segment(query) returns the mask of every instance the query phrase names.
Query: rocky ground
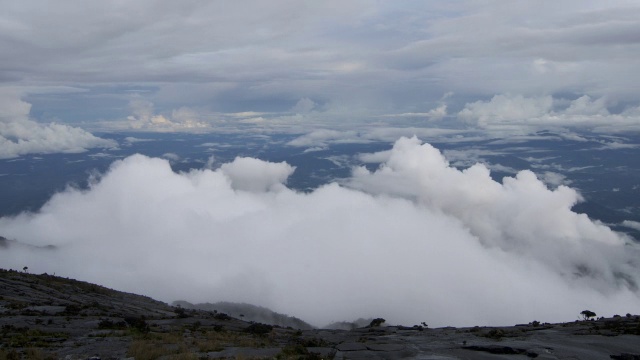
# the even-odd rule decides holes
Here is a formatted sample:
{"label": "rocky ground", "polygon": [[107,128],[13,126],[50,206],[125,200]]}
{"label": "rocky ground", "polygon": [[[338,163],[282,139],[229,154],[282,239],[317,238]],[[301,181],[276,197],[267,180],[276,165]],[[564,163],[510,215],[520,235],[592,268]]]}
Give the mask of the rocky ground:
{"label": "rocky ground", "polygon": [[222,313],[173,307],[146,297],[119,292],[89,283],[48,275],[35,275],[24,272],[0,270],[0,359],[93,359],[243,359],[443,359],[640,359],[640,316],[625,316],[558,324],[531,324],[502,327],[445,328],[431,329],[418,326],[380,326],[346,330],[301,330],[248,322],[233,318]]}

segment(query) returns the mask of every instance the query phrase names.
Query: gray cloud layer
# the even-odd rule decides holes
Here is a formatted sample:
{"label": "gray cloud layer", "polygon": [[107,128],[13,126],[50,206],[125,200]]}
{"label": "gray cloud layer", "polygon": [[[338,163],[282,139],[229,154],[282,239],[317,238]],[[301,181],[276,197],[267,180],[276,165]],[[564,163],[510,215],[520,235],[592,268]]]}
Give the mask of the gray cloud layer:
{"label": "gray cloud layer", "polygon": [[640,299],[639,247],[603,225],[570,210],[581,196],[566,186],[550,190],[530,172],[524,171],[499,183],[492,180],[483,164],[460,171],[450,166],[438,150],[413,138],[402,138],[388,151],[364,157],[383,164],[374,172],[358,167],[344,186],[329,184],[307,194],[292,192],[283,184],[294,169],[285,163],[270,163],[242,157],[215,170],[195,170],[180,174],[172,172],[168,161],[136,155],[114,163],[109,171],[85,191],[70,189],[54,196],[39,212],[0,219],[3,236],[36,246],[56,245],[56,251],[12,245],[0,253],[3,266],[44,271],[99,282],[119,289],[144,293],[164,300],[217,301],[227,300],[255,303],[317,323],[381,315],[391,322],[413,324],[426,321],[431,325],[512,324],[522,322],[572,320],[584,307],[608,315],[633,311]]}
{"label": "gray cloud layer", "polygon": [[[29,100],[41,112],[72,122],[101,120],[104,127],[171,131],[243,124],[264,127],[292,124],[334,125],[366,120],[394,122],[411,114],[420,119],[454,121],[459,110],[494,96],[565,99],[572,101],[586,95],[618,116],[625,108],[637,109],[637,59],[640,55],[639,4],[635,1],[541,1],[510,4],[492,0],[377,2],[362,1],[309,3],[287,0],[270,1],[216,2],[185,1],[179,2],[142,0],[134,3],[58,1],[47,6],[30,2],[3,1],[0,17],[0,86],[23,87],[26,93],[41,86],[63,86],[86,90],[61,96],[54,94],[33,96]],[[152,104],[156,112],[140,118],[140,106],[128,107],[131,102]],[[589,113],[586,122],[612,128],[607,119]],[[252,111],[267,115],[239,118],[232,115]],[[565,123],[565,119],[549,118],[542,126]],[[633,130],[637,130],[638,120],[636,116],[630,121]],[[529,122],[525,117],[515,119],[518,124]],[[93,115],[80,119],[78,113]]]}

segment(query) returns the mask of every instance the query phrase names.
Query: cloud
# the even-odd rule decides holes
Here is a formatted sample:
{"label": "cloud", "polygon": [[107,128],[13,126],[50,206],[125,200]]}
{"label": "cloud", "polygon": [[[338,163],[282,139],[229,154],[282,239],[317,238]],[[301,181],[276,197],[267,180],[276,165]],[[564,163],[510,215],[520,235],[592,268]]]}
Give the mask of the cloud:
{"label": "cloud", "polygon": [[640,231],[640,222],[628,220],[624,220],[621,224],[623,226],[636,230]]}
{"label": "cloud", "polygon": [[181,160],[181,157],[178,155],[174,153],[166,153],[161,156],[161,157],[166,159],[172,162],[177,162]]}
{"label": "cloud", "polygon": [[[23,3],[4,7],[0,28],[0,45],[4,50],[0,81],[9,84],[77,88],[83,93],[41,94],[30,101],[49,115],[69,119],[61,114],[70,112],[82,115],[84,121],[114,122],[130,114],[122,113],[131,91],[164,110],[144,118],[133,115],[132,125],[153,129],[190,128],[164,109],[188,108],[223,113],[286,113],[291,110],[324,123],[360,122],[391,114],[421,114],[437,120],[446,112],[440,105],[442,94],[456,93],[447,99],[448,112],[496,94],[520,94],[526,98],[546,95],[569,94],[638,105],[637,93],[638,23],[640,8],[634,1],[604,2],[571,0],[560,3],[548,3],[542,8],[526,3],[506,8],[497,2],[410,2],[327,1],[311,5],[289,0],[277,0],[266,4],[253,0],[233,5],[186,0],[179,6],[166,0],[123,3],[78,4],[61,0],[55,9],[33,7]],[[265,118],[258,126],[271,126]],[[191,129],[203,119],[195,117]]]}
{"label": "cloud", "polygon": [[[493,96],[490,101],[478,101],[466,104],[458,114],[458,118],[466,122],[487,130],[509,130],[526,133],[540,129],[557,128],[577,128],[599,132],[615,132],[640,131],[640,113],[637,107],[631,106],[618,113],[611,113],[607,107],[607,102],[605,98],[592,99],[588,94],[569,101],[550,96],[528,97],[522,95],[502,94]],[[574,134],[564,132],[572,140],[582,140]],[[568,102],[568,106],[562,105]]]}
{"label": "cloud", "polygon": [[13,158],[27,154],[64,153],[74,153],[83,152],[90,148],[112,148],[118,145],[115,141],[100,138],[80,128],[56,123],[42,124],[28,118],[32,105],[22,100],[20,91],[0,87],[0,159]]}
{"label": "cloud", "polygon": [[572,320],[585,307],[603,315],[628,312],[638,304],[640,273],[638,247],[604,226],[570,210],[580,196],[565,185],[551,191],[528,170],[497,183],[490,178],[488,169],[479,164],[463,170],[452,169],[438,150],[413,138],[402,138],[388,151],[371,157],[384,162],[374,172],[358,167],[344,185],[328,184],[307,193],[295,193],[283,184],[294,169],[286,164],[241,157],[216,169],[174,173],[166,160],[136,155],[114,162],[109,171],[86,190],[68,189],[52,197],[38,212],[0,219],[2,236],[35,246],[55,245],[55,251],[13,244],[0,253],[0,260],[5,267],[30,269],[98,282],[118,289],[142,293],[167,301],[182,299],[198,302],[235,301],[254,303],[322,325],[337,320],[382,316],[391,323],[414,324],[427,320],[430,325],[514,324],[523,322]]}
{"label": "cloud", "polygon": [[237,158],[231,163],[223,164],[220,169],[228,178],[231,182],[231,187],[236,190],[250,191],[255,192],[263,192],[281,188],[286,183],[286,179],[294,172],[295,168],[283,162],[279,163],[271,163],[252,158]]}
{"label": "cloud", "polygon": [[572,181],[567,179],[566,176],[559,173],[547,171],[540,175],[542,181],[548,185],[555,188],[561,185],[568,185],[572,183]]}
{"label": "cloud", "polygon": [[[490,95],[498,93],[519,93],[525,95],[563,93],[579,93],[586,89],[588,95],[600,97],[606,94],[635,101],[631,92],[633,80],[623,78],[631,73],[632,59],[637,48],[629,44],[637,44],[638,38],[633,35],[638,26],[632,19],[640,12],[636,3],[626,2],[609,5],[595,2],[583,3],[578,11],[575,3],[551,4],[543,9],[531,4],[523,3],[507,9],[496,3],[461,2],[455,8],[459,12],[428,23],[426,30],[429,36],[416,39],[393,53],[393,63],[402,68],[422,68],[424,72],[446,84],[457,93],[470,93]],[[533,15],[536,21],[528,21]]]}
{"label": "cloud", "polygon": [[535,98],[527,98],[521,95],[496,95],[488,102],[479,101],[466,104],[464,109],[457,114],[461,119],[469,121],[476,121],[479,127],[486,127],[490,125],[501,124],[508,124],[516,122],[521,123],[529,121],[529,119],[539,117],[545,115],[552,109],[554,99],[550,96],[546,96]]}
{"label": "cloud", "polygon": [[394,118],[425,118],[429,120],[440,120],[447,115],[447,104],[442,104],[437,107],[426,112],[420,113],[413,113],[390,114],[382,115],[379,117]]}
{"label": "cloud", "polygon": [[407,127],[375,127],[367,126],[369,127],[355,128],[345,130],[323,129],[314,129],[288,142],[286,145],[296,147],[326,147],[330,144],[353,143],[367,143],[377,141],[381,141],[394,142],[398,137],[405,136],[419,136],[423,138],[438,138],[439,141],[443,141],[452,140],[448,137],[456,137],[461,136],[468,132],[463,130],[431,128]]}
{"label": "cloud", "polygon": [[307,113],[311,111],[316,107],[316,103],[315,102],[308,98],[301,98],[291,110],[291,112],[296,113]]}
{"label": "cloud", "polygon": [[288,142],[286,145],[298,147],[325,147],[330,143],[338,143],[342,142],[355,143],[359,143],[368,142],[368,140],[360,138],[358,133],[355,131],[343,131],[327,129],[317,129],[319,130],[314,130],[307,134],[298,137]]}
{"label": "cloud", "polygon": [[315,152],[327,150],[327,148],[325,147],[311,147],[306,149],[302,152],[305,153]]}
{"label": "cloud", "polygon": [[193,110],[183,107],[173,111],[170,119],[162,115],[154,113],[154,106],[151,102],[137,98],[130,101],[129,105],[133,114],[127,117],[128,123],[123,126],[136,130],[159,131],[202,131],[210,128],[209,124],[199,120],[199,115]]}
{"label": "cloud", "polygon": [[145,139],[133,137],[126,137],[124,140],[126,145],[129,145],[140,142],[144,142],[155,141],[152,139]]}

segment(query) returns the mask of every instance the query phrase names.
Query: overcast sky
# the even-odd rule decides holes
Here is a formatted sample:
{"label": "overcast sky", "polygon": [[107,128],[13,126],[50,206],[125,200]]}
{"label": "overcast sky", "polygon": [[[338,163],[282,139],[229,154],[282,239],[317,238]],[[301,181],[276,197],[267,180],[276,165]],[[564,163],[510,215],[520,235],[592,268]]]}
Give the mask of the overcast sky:
{"label": "overcast sky", "polygon": [[[637,146],[619,135],[640,130],[640,1],[537,0],[525,1],[312,1],[288,0],[254,1],[59,1],[0,0],[0,160],[36,153],[81,152],[91,148],[114,149],[122,145],[99,131],[236,131],[296,133],[287,146],[319,150],[336,143],[382,140],[392,142],[402,136],[445,137],[458,141],[508,134],[526,135],[542,129],[559,130],[557,140],[587,141],[581,130],[616,136],[605,147]],[[407,324],[428,320],[430,324],[512,324],[517,322],[571,320],[585,307],[607,315],[632,311],[640,300],[640,248],[626,236],[571,210],[582,195],[563,185],[550,190],[528,170],[497,183],[483,164],[461,170],[451,166],[439,151],[415,137],[397,140],[392,150],[360,155],[361,160],[381,167],[374,171],[357,167],[341,186],[333,182],[305,194],[289,190],[284,183],[294,170],[290,165],[243,158],[209,169],[174,174],[168,161],[136,155],[115,162],[104,175],[90,177],[88,189],[67,188],[36,212],[0,218],[0,235],[16,241],[0,254],[0,265],[75,277],[168,300],[216,301],[221,300],[255,302],[320,324],[360,316],[381,316]],[[449,153],[454,160],[472,162],[468,152]],[[56,245],[56,251],[35,248],[28,245]]]}
{"label": "overcast sky", "polygon": [[[408,120],[424,122],[423,126],[526,129],[570,125],[597,131],[637,130],[639,119],[640,4],[636,1],[357,1],[306,2],[289,0],[259,1],[116,1],[86,2],[0,1],[0,85],[5,103],[25,102],[31,105],[29,118],[45,124],[55,121],[88,129],[203,130],[240,125],[267,128],[288,125],[326,127],[378,122],[400,124]],[[8,116],[3,109],[0,116],[6,123]]]}

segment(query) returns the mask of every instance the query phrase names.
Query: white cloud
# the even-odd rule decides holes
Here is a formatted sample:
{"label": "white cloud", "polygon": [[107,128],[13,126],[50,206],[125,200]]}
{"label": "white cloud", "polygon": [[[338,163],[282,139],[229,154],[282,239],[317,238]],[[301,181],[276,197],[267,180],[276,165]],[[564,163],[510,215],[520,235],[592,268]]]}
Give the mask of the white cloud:
{"label": "white cloud", "polygon": [[552,109],[554,99],[550,96],[546,96],[534,98],[527,98],[521,95],[510,95],[497,95],[487,102],[480,101],[466,104],[464,109],[459,112],[458,116],[462,119],[468,121],[475,121],[480,127],[486,127],[490,125],[501,124],[526,123],[530,119],[539,117],[545,115]]}
{"label": "white cloud", "polygon": [[563,114],[570,115],[596,115],[605,116],[610,115],[606,107],[606,103],[604,98],[593,100],[587,95],[584,95],[579,98],[571,102],[569,107],[563,111]]}
{"label": "white cloud", "polygon": [[21,99],[21,92],[13,89],[0,88],[0,158],[12,158],[28,154],[41,153],[72,153],[83,152],[90,148],[108,148],[117,147],[117,143],[113,140],[101,139],[86,131],[77,127],[56,123],[42,124],[28,118],[32,105]]}
{"label": "white cloud", "polygon": [[540,175],[539,175],[542,181],[548,185],[553,188],[556,188],[561,185],[568,185],[572,183],[572,181],[567,179],[566,176],[559,173],[547,171]]}
{"label": "white cloud", "polygon": [[9,88],[0,88],[0,120],[3,122],[23,120],[27,119],[31,109],[31,104],[21,99],[21,91]]}
{"label": "white cloud", "polygon": [[304,150],[303,153],[315,152],[327,150],[327,148],[325,147],[312,147]]}
{"label": "white cloud", "polygon": [[[617,256],[622,256],[624,240],[604,226],[590,221],[586,216],[574,213],[569,209],[582,198],[574,190],[561,185],[551,192],[529,171],[521,171],[513,178],[505,178],[501,185],[490,178],[488,169],[482,165],[475,165],[463,171],[452,169],[437,150],[428,145],[421,145],[415,138],[398,140],[388,161],[378,170],[372,173],[363,168],[355,172],[349,186],[376,194],[394,195],[404,197],[451,215],[462,222],[483,245],[493,247],[544,263],[559,273],[567,274],[576,273],[570,268],[583,265],[603,280],[615,283],[621,281],[611,272],[611,267],[598,262],[592,263],[583,255],[590,252],[617,252]],[[550,254],[563,254],[556,257]]]}
{"label": "white cloud", "polygon": [[443,118],[447,115],[447,106],[446,104],[442,104],[438,106],[438,107],[427,112],[426,117],[433,120],[439,120]]}
{"label": "white cloud", "polygon": [[317,147],[326,148],[329,144],[358,143],[367,143],[375,141],[380,141],[393,142],[398,138],[404,136],[416,136],[429,139],[436,138],[440,141],[464,141],[464,138],[457,137],[468,132],[463,130],[431,128],[401,127],[389,127],[385,126],[375,127],[368,126],[342,130],[326,129],[314,129],[288,142],[287,145],[297,147]]}
{"label": "white cloud", "polygon": [[632,229],[640,231],[640,222],[629,220],[624,220],[621,225]]}
{"label": "white cloud", "polygon": [[349,187],[328,184],[308,193],[295,193],[283,184],[294,169],[284,163],[276,164],[241,157],[215,170],[195,170],[185,173],[173,173],[167,161],[136,155],[114,163],[109,171],[85,191],[70,189],[56,195],[38,212],[0,219],[2,236],[32,245],[56,245],[56,250],[40,250],[14,245],[0,252],[0,262],[11,269],[27,266],[35,272],[46,272],[98,282],[119,289],[143,293],[168,301],[179,299],[195,301],[243,301],[266,306],[322,325],[336,320],[381,316],[391,323],[414,324],[426,320],[431,325],[511,324],[532,321],[571,321],[585,307],[603,315],[632,311],[640,299],[636,284],[640,281],[638,247],[604,226],[570,210],[580,196],[564,185],[551,192],[527,170],[501,183],[492,181],[485,166],[477,165],[461,171],[451,167],[437,150],[414,139],[403,138],[378,160],[386,160],[374,173],[360,167],[346,183]]}
{"label": "white cloud", "polygon": [[[127,117],[128,123],[124,125],[126,127],[137,130],[158,131],[200,131],[210,129],[210,125],[206,122],[200,121],[199,116],[196,111],[183,107],[172,111],[172,115],[169,119],[163,115],[154,113],[154,107],[153,103],[138,98],[130,101],[129,105],[133,114]],[[117,126],[123,126],[114,122],[113,124]]]}
{"label": "white cloud", "polygon": [[244,158],[240,157],[235,159],[232,163],[223,164],[219,169],[231,180],[231,187],[236,190],[240,190],[256,192],[263,192],[282,188],[285,183],[287,178],[294,172],[295,168],[283,162],[279,163],[271,163],[252,158]]}
{"label": "white cloud", "polygon": [[[458,113],[458,118],[481,128],[489,130],[511,130],[525,133],[538,129],[559,128],[578,128],[600,132],[615,132],[640,131],[640,116],[636,107],[629,107],[620,113],[614,114],[609,112],[605,98],[592,99],[587,94],[569,102],[568,106],[561,107],[561,103],[566,103],[565,99],[555,99],[551,96],[529,97],[518,95],[506,94],[502,95],[495,95],[490,101],[478,101],[466,104],[463,110]],[[571,133],[563,132],[567,138],[573,140],[585,140]]]}
{"label": "white cloud", "polygon": [[343,131],[327,129],[317,129],[319,130],[314,130],[307,134],[302,135],[297,138],[290,141],[286,145],[298,147],[325,147],[330,143],[339,143],[341,142],[358,143],[368,142],[368,140],[360,138],[359,135],[356,131]]}
{"label": "white cloud", "polygon": [[[409,113],[392,114],[380,115],[380,117],[391,118],[425,118],[428,120],[440,120],[446,116],[447,116],[447,104],[440,104],[439,106],[426,112],[418,113],[413,112]],[[445,94],[448,98],[450,95]]]}
{"label": "white cloud", "polygon": [[152,139],[148,139],[132,137],[127,137],[123,140],[125,141],[125,145],[129,145],[129,146],[135,143],[142,142],[146,142],[155,141]]}
{"label": "white cloud", "polygon": [[291,110],[291,112],[296,113],[307,113],[311,111],[316,107],[316,103],[315,102],[308,98],[301,98]]}
{"label": "white cloud", "polygon": [[387,161],[391,155],[391,150],[387,151],[382,151],[374,153],[363,153],[358,155],[358,159],[363,162],[366,163],[382,163]]}
{"label": "white cloud", "polygon": [[180,156],[174,153],[166,153],[162,155],[162,158],[164,158],[170,161],[175,162],[179,161],[181,158]]}
{"label": "white cloud", "polygon": [[473,165],[476,163],[487,163],[486,157],[491,156],[497,156],[506,154],[504,151],[500,151],[481,149],[473,147],[468,149],[452,149],[444,150],[443,152],[447,160],[449,161],[457,167],[468,167]]}

